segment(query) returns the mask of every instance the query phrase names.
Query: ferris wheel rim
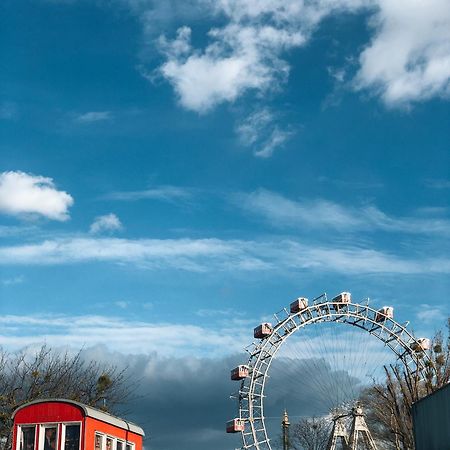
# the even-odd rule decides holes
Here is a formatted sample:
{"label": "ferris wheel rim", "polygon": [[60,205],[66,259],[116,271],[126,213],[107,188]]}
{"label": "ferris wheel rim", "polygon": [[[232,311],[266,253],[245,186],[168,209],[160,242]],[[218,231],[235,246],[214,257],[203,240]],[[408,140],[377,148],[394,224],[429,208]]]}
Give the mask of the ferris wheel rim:
{"label": "ferris wheel rim", "polygon": [[[356,326],[382,341],[408,369],[410,364],[415,365],[415,371],[423,380],[427,369],[426,362],[431,360],[426,352],[421,353],[422,359],[411,349],[411,344],[418,343],[417,338],[406,328],[407,324],[401,324],[393,319],[387,317],[381,322],[374,319],[379,311],[371,307],[368,301],[364,304],[351,302],[343,303],[328,301],[325,293],[316,299],[312,304],[297,312],[291,314],[285,307],[281,312],[285,317],[281,319],[275,314],[276,323],[270,335],[256,343],[251,343],[252,350],[245,349],[250,355],[247,365],[251,369],[250,376],[242,380],[239,392],[239,418],[245,422],[245,428],[240,432],[243,444],[242,449],[272,450],[269,437],[266,430],[264,412],[264,392],[270,366],[278,351],[290,336],[309,325],[329,322],[344,323],[348,325]],[[310,315],[309,319],[303,320],[305,315]],[[356,319],[353,324],[349,319]]]}

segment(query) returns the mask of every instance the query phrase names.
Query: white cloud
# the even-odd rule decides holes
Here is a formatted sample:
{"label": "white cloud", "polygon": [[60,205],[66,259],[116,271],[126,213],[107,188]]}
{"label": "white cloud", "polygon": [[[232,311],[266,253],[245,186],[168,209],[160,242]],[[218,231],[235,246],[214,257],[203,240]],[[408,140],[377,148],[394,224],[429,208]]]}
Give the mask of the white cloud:
{"label": "white cloud", "polygon": [[[191,11],[197,11],[197,16],[209,15],[225,22],[223,26],[210,29],[208,33],[209,42],[202,48],[194,48],[190,42],[191,29],[187,26],[181,27],[176,38],[170,42],[163,38],[159,41],[167,60],[160,66],[160,72],[173,86],[183,107],[198,112],[205,112],[224,102],[231,102],[251,91],[261,94],[280,87],[286,79],[291,65],[284,59],[287,51],[306,44],[323,19],[331,15],[364,11],[370,13],[370,24],[374,33],[369,44],[359,55],[359,70],[353,82],[357,89],[369,89],[381,96],[384,102],[390,106],[437,97],[448,97],[450,90],[450,10],[447,0],[318,0],[307,2],[295,0],[198,0],[197,4],[190,4]],[[152,7],[142,14],[144,27],[147,31],[155,28],[152,24],[159,16]],[[176,8],[182,20],[192,20],[192,15],[182,13]],[[341,80],[346,69],[342,67],[335,76]]]}
{"label": "white cloud", "polygon": [[115,214],[111,213],[109,214],[100,216],[95,218],[94,222],[90,225],[90,233],[95,234],[106,232],[110,232],[119,231],[123,229],[123,225],[119,219]]}
{"label": "white cloud", "polygon": [[10,226],[0,225],[0,237],[6,237],[23,236],[30,235],[34,234],[35,235],[39,228],[35,225],[30,225]]}
{"label": "white cloud", "polygon": [[264,189],[261,189],[249,194],[240,194],[235,197],[235,203],[243,210],[260,216],[277,226],[299,228],[307,226],[316,228],[327,227],[338,229],[346,229],[357,228],[362,225],[362,221],[357,215],[350,213],[347,209],[336,204],[325,200],[309,201],[302,202],[291,200],[281,195]]}
{"label": "white cloud", "polygon": [[[167,59],[158,70],[173,86],[182,106],[187,109],[203,113],[224,102],[233,102],[239,97],[251,91],[262,94],[279,89],[288,76],[290,66],[283,57],[286,52],[307,43],[312,33],[323,18],[337,11],[353,12],[373,4],[372,0],[325,0],[309,2],[300,2],[296,0],[219,0],[205,1],[197,3],[205,10],[210,10],[212,15],[225,20],[225,25],[219,28],[211,28],[208,33],[209,43],[202,49],[194,48],[191,44],[191,29],[186,26],[179,28],[176,39],[169,41],[164,37],[160,38],[161,49]],[[260,156],[268,155],[271,151],[267,149]],[[154,20],[155,16],[150,13],[149,20]]]}
{"label": "white cloud", "polygon": [[[253,327],[264,319],[270,321],[274,318],[247,315],[242,319],[243,313],[231,310],[219,311],[206,310],[198,312],[198,316],[209,319],[200,321],[207,325],[185,322],[156,322],[133,319],[121,316],[93,315],[66,315],[62,314],[8,315],[0,316],[0,327],[3,331],[2,344],[11,348],[17,348],[45,342],[52,347],[68,346],[75,349],[88,346],[103,345],[111,350],[132,354],[157,354],[167,358],[191,356],[216,358],[242,351],[253,339]],[[303,357],[309,358],[318,349],[324,358],[336,352],[345,352],[345,349],[334,349],[329,345],[322,345],[332,342],[337,336],[328,326],[321,330],[305,329],[305,338],[309,338],[309,349],[303,348]],[[349,342],[362,332],[358,328],[338,331]],[[292,352],[299,351],[301,342],[286,345],[280,356],[287,357]],[[379,343],[373,340],[373,349],[379,348]],[[372,337],[368,335],[368,343],[372,342]],[[274,308],[281,308],[285,305],[281,304]]]}
{"label": "white cloud", "polygon": [[273,113],[267,108],[263,108],[250,115],[237,127],[236,131],[239,137],[243,144],[248,146],[254,144],[259,140],[261,131],[271,124],[274,120]]}
{"label": "white cloud", "polygon": [[358,230],[382,230],[392,232],[420,233],[424,234],[437,233],[448,235],[450,231],[450,220],[440,217],[416,217],[391,217],[384,213],[374,206],[357,207],[347,207],[323,199],[304,201],[295,201],[268,190],[261,189],[249,194],[238,194],[234,199],[235,204],[245,211],[260,216],[277,227],[300,228],[308,227],[317,229],[328,228],[345,231]]}
{"label": "white cloud", "polygon": [[112,118],[112,113],[109,111],[90,111],[92,112],[88,112],[78,115],[75,119],[75,121],[79,123],[86,124],[103,121],[111,120]]}
{"label": "white cloud", "polygon": [[11,278],[9,278],[0,280],[1,284],[5,286],[10,286],[24,283],[25,277],[22,275]]}
{"label": "white cloud", "polygon": [[[440,258],[429,258],[425,260],[419,259],[405,259],[386,252],[369,249],[364,249],[356,247],[344,248],[337,248],[315,247],[303,248],[299,245],[298,252],[304,252],[301,256],[293,252],[288,257],[288,264],[294,267],[301,267],[325,271],[332,271],[349,274],[368,273],[415,274],[426,273],[450,273],[450,261],[446,257]],[[428,267],[423,267],[423,263],[429,265]]]}
{"label": "white cloud", "polygon": [[160,68],[161,74],[172,83],[183,107],[198,112],[206,112],[222,102],[232,102],[247,90],[263,91],[273,87],[275,83],[287,77],[288,65],[277,57],[277,53],[283,49],[300,45],[304,40],[300,32],[280,30],[270,26],[253,27],[230,24],[223,29],[210,29],[209,36],[212,41],[203,51],[194,50],[191,45],[191,30],[187,27],[179,28],[175,41],[169,42],[165,39],[160,40],[161,47],[168,59]]}
{"label": "white cloud", "polygon": [[267,158],[273,155],[274,151],[283,145],[289,138],[292,134],[292,132],[287,130],[282,130],[276,125],[270,134],[268,141],[264,142],[261,149],[255,151],[255,156],[263,158]]}
{"label": "white cloud", "polygon": [[291,130],[283,130],[277,123],[277,115],[272,111],[267,108],[263,108],[248,116],[235,130],[242,144],[253,148],[254,155],[263,158],[271,157],[275,150],[281,147],[293,133]]}
{"label": "white cloud", "polygon": [[66,192],[57,190],[52,179],[47,177],[33,175],[18,171],[0,173],[0,212],[12,215],[41,215],[53,220],[64,221],[69,218],[68,209],[73,203],[73,198]]}
{"label": "white cloud", "polygon": [[138,191],[118,191],[110,193],[103,197],[106,199],[128,201],[135,201],[149,199],[166,201],[171,202],[181,200],[188,200],[193,196],[192,189],[184,188],[168,185],[163,185],[152,188]]}
{"label": "white cloud", "polygon": [[158,270],[173,269],[195,272],[210,272],[225,271],[236,272],[293,271],[312,271],[333,272],[349,274],[380,273],[413,274],[437,274],[450,272],[450,260],[445,256],[434,256],[411,258],[405,258],[388,252],[351,245],[341,246],[330,246],[307,244],[290,239],[267,241],[222,240],[218,239],[143,239],[139,240],[108,238],[69,238],[50,240],[39,243],[4,247],[0,247],[0,264],[19,265],[45,265],[92,262],[127,263],[148,270]]}
{"label": "white cloud", "polygon": [[444,307],[434,305],[426,304],[420,304],[416,316],[420,323],[429,324],[442,324],[448,318],[448,313]]}
{"label": "white cloud", "polygon": [[247,331],[247,341],[251,335],[251,327],[247,330],[236,327],[234,329],[222,328],[211,329],[192,324],[158,323],[123,319],[118,317],[92,316],[38,315],[26,316],[4,315],[0,317],[0,323],[4,334],[1,338],[2,345],[12,349],[17,349],[27,346],[44,342],[53,347],[67,346],[77,348],[103,344],[111,350],[135,354],[148,354],[155,353],[169,357],[193,355],[197,357],[206,356],[215,356],[232,353],[241,350],[246,342],[243,334]]}
{"label": "white cloud", "polygon": [[378,10],[371,21],[375,34],[370,44],[360,55],[360,68],[355,81],[358,88],[370,88],[375,90],[389,106],[415,101],[426,100],[433,97],[448,97],[450,92],[450,8],[448,0],[377,0]]}
{"label": "white cloud", "polygon": [[209,265],[217,266],[225,263],[230,259],[236,258],[237,265],[240,258],[244,264],[248,262],[246,258],[242,258],[239,250],[231,243],[214,239],[168,239],[164,240],[152,239],[144,239],[136,240],[112,238],[68,238],[70,239],[48,240],[40,243],[13,247],[3,247],[0,251],[0,263],[8,261],[13,264],[31,264],[36,257],[42,257],[40,264],[61,264],[69,262],[98,261],[121,262],[135,263],[149,269],[168,268],[177,268],[192,271],[201,271],[208,270]]}
{"label": "white cloud", "polygon": [[220,0],[218,1],[212,0],[218,11],[222,12],[231,18],[235,21],[254,20],[272,20],[276,23],[286,24],[299,23],[308,29],[315,26],[320,20],[332,12],[343,11],[354,11],[366,6],[370,6],[374,2],[369,0],[315,0],[307,2],[300,2],[297,0]]}
{"label": "white cloud", "polygon": [[199,309],[196,313],[197,316],[204,318],[214,318],[222,316],[229,317],[233,317],[245,315],[241,311],[235,310],[231,308],[219,309],[207,309],[203,308],[205,309]]}
{"label": "white cloud", "polygon": [[345,79],[346,75],[346,73],[345,69],[341,68],[329,67],[327,67],[327,71],[330,76],[334,79],[336,83],[343,83]]}
{"label": "white cloud", "polygon": [[117,307],[121,309],[125,309],[129,306],[130,302],[121,300],[113,303],[117,306]]}

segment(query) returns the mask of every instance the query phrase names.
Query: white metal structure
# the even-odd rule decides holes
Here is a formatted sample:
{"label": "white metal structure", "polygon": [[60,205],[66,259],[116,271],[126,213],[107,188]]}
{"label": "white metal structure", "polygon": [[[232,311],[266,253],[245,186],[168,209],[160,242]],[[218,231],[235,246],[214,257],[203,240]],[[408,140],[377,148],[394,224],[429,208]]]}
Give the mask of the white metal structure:
{"label": "white metal structure", "polygon": [[359,445],[363,444],[367,450],[377,450],[375,443],[373,439],[365,421],[364,416],[362,409],[358,404],[352,410],[352,414],[353,418],[348,447],[352,450],[355,450],[362,447]]}
{"label": "white metal structure", "polygon": [[[333,418],[333,425],[327,447],[327,450],[335,450],[339,449],[354,450],[362,449],[367,450],[378,450],[370,431],[366,423],[363,411],[361,405],[357,402],[348,414],[335,414]],[[351,417],[350,427],[346,421],[347,417]]]}
{"label": "white metal structure", "polygon": [[[314,300],[310,305],[295,312],[285,308],[280,312],[274,315],[275,322],[271,325],[271,333],[250,345],[246,350],[250,355],[246,365],[249,370],[249,375],[241,381],[239,392],[235,395],[238,401],[239,413],[238,417],[244,425],[241,431],[242,441],[242,449],[272,450],[265,423],[264,408],[265,387],[269,376],[269,370],[275,356],[283,344],[291,335],[308,326],[320,323],[341,323],[360,328],[381,341],[395,354],[397,359],[410,371],[417,374],[420,378],[424,378],[426,369],[426,363],[430,357],[423,351],[420,356],[411,347],[420,346],[418,341],[406,328],[406,324],[402,325],[387,314],[381,322],[378,310],[371,308],[368,299],[365,304],[353,303],[348,292],[345,296],[339,295],[329,302],[325,293]],[[349,442],[352,436],[346,436]]]}
{"label": "white metal structure", "polygon": [[327,450],[335,450],[338,448],[348,448],[349,439],[347,430],[346,425],[344,422],[344,416],[338,416],[333,419],[333,426],[329,441],[328,443]]}

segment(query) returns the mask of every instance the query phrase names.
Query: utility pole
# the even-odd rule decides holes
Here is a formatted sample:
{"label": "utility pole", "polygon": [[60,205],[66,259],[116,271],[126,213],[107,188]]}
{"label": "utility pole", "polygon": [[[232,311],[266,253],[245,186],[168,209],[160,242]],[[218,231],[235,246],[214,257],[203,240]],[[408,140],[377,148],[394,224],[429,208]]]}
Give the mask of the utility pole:
{"label": "utility pole", "polygon": [[283,450],[290,450],[290,446],[289,431],[290,424],[288,416],[287,410],[285,409],[282,421],[282,432]]}

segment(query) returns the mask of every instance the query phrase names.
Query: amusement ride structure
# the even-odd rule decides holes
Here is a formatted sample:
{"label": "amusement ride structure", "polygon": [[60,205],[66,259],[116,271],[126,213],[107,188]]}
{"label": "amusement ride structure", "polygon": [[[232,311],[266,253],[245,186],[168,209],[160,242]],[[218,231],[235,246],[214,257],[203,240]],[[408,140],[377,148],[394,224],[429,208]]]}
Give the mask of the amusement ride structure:
{"label": "amusement ride structure", "polygon": [[[383,373],[383,365],[389,364],[388,356],[397,364],[402,364],[406,370],[421,379],[425,378],[429,357],[428,353],[431,343],[428,338],[416,338],[407,328],[408,322],[401,324],[394,320],[393,308],[387,305],[377,310],[369,306],[369,300],[359,303],[352,303],[350,292],[342,292],[329,301],[325,293],[310,302],[302,296],[290,304],[289,310],[285,308],[274,315],[274,323],[264,322],[254,329],[255,342],[246,348],[249,355],[248,362],[231,370],[231,379],[241,383],[238,392],[232,396],[238,402],[238,416],[227,422],[227,433],[241,433],[242,449],[273,450],[266,424],[269,418],[265,413],[265,401],[272,400],[285,389],[283,396],[290,399],[299,394],[298,403],[309,404],[318,396],[329,402],[325,413],[332,420],[327,450],[378,450],[366,421],[363,406],[359,399],[362,389],[374,382],[377,373]],[[282,422],[282,446],[284,450],[289,449],[289,420],[286,410]],[[275,378],[282,366],[293,367],[278,385],[268,381]],[[327,333],[320,336],[310,335],[309,331],[324,326]],[[293,340],[296,332],[301,339],[289,347],[288,340]],[[340,326],[346,330],[337,334],[334,329]],[[328,362],[322,357],[320,353],[328,357]],[[367,377],[366,384],[362,383],[363,377]],[[277,359],[285,358],[277,365]],[[350,349],[352,353],[346,353],[345,349]],[[346,348],[341,341],[346,340]],[[331,362],[336,363],[333,368]]]}

